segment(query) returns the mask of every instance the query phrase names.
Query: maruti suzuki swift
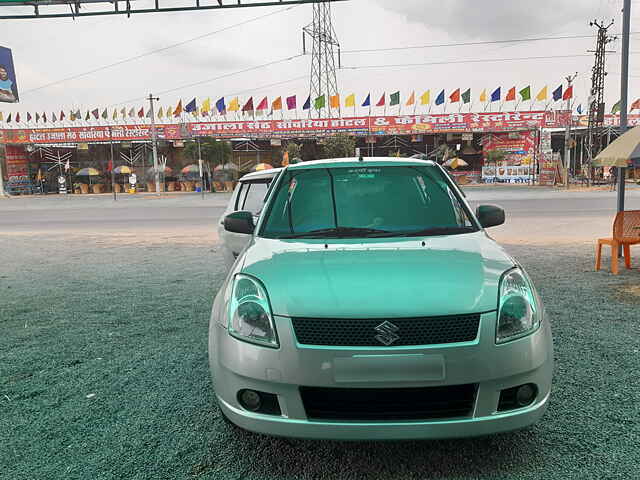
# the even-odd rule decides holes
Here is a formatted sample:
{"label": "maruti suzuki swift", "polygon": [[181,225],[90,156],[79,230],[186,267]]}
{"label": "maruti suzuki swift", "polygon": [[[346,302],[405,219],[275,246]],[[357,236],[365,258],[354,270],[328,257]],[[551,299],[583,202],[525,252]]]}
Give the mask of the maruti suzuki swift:
{"label": "maruti suzuki swift", "polygon": [[217,400],[224,417],[243,429],[278,436],[350,440],[441,438],[483,435],[523,428],[540,419],[549,401],[553,364],[553,349],[550,323],[536,289],[524,269],[485,232],[486,228],[504,223],[505,212],[498,206],[482,205],[473,212],[460,189],[437,163],[416,159],[354,158],[300,163],[280,170],[263,184],[260,208],[227,212],[220,225],[226,232],[248,236],[245,247],[234,253],[235,261],[214,301],[209,332],[209,359]]}

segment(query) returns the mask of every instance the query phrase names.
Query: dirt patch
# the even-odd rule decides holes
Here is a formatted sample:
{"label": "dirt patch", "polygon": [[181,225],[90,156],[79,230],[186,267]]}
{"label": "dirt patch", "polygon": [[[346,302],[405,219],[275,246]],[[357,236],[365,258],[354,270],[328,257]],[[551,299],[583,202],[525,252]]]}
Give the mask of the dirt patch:
{"label": "dirt patch", "polygon": [[622,302],[636,304],[640,304],[640,276],[639,274],[637,283],[627,285],[619,287],[617,287],[614,296],[615,299]]}

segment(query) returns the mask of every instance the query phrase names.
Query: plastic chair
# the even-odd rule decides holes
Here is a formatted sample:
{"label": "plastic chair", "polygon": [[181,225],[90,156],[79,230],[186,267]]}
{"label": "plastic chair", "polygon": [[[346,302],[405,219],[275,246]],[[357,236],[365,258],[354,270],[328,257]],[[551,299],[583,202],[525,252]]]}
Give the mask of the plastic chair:
{"label": "plastic chair", "polygon": [[611,271],[614,275],[618,275],[618,252],[621,245],[623,249],[626,269],[631,269],[630,245],[640,244],[640,210],[630,210],[628,211],[618,212],[615,218],[613,226],[613,238],[601,238],[597,240],[595,270],[599,272],[601,265],[601,254],[603,245],[611,245]]}

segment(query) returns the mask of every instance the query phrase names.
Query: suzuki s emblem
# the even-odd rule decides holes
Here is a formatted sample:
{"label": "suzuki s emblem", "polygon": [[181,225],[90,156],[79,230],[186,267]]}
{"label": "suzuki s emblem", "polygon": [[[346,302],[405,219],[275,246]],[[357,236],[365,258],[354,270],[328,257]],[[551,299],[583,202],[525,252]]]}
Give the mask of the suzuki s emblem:
{"label": "suzuki s emblem", "polygon": [[399,329],[399,327],[388,321],[386,321],[374,328],[379,334],[374,338],[384,345],[388,346],[397,341],[400,337],[396,333]]}

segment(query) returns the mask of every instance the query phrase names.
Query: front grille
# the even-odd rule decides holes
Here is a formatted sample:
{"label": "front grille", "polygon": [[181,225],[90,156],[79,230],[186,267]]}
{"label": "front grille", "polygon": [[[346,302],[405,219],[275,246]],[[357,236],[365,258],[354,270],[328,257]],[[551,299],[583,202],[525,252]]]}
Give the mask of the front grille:
{"label": "front grille", "polygon": [[[471,341],[477,337],[480,319],[480,314],[409,318],[373,319],[365,319],[292,318],[293,327],[298,343],[306,345],[337,346],[403,346],[441,344]],[[392,342],[388,344],[376,337],[384,336],[376,328],[382,325],[385,321],[390,322],[397,328],[393,330]]]}
{"label": "front grille", "polygon": [[307,417],[312,420],[382,420],[424,420],[446,418],[468,417],[472,413],[477,390],[477,384],[468,384],[464,385],[414,388],[340,388],[300,387],[300,393]]}

